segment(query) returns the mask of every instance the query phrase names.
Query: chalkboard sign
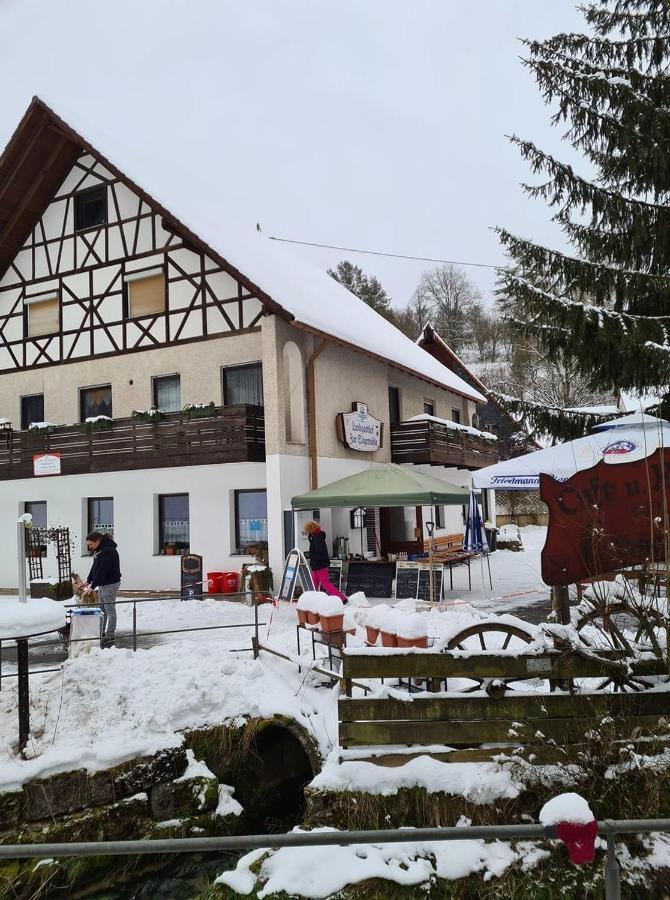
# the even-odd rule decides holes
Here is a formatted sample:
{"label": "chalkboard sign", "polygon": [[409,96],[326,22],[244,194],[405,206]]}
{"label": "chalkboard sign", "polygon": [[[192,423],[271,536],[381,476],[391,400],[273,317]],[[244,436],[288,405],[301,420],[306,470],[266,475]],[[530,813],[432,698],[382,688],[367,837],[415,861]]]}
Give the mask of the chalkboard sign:
{"label": "chalkboard sign", "polygon": [[203,579],[202,557],[195,554],[186,554],[181,557],[181,600],[203,599],[202,585]]}
{"label": "chalkboard sign", "polygon": [[303,553],[298,549],[294,548],[289,553],[286,559],[279,588],[278,597],[281,600],[291,601],[294,597],[296,586],[300,585],[303,591],[310,590],[314,590],[314,585],[310,569]]}
{"label": "chalkboard sign", "polygon": [[342,588],[342,560],[331,560],[329,567],[329,582],[340,591]]}
{"label": "chalkboard sign", "polygon": [[[417,597],[418,600],[427,601],[431,601],[430,588],[430,566],[422,566],[419,570],[419,579]],[[433,595],[432,599],[436,602],[442,599],[442,591],[443,567],[438,565],[433,567]]]}
{"label": "chalkboard sign", "polygon": [[417,598],[419,574],[419,566],[414,562],[408,562],[402,561],[397,563],[396,570],[396,599]]}
{"label": "chalkboard sign", "polygon": [[392,591],[395,563],[371,563],[355,561],[350,561],[347,580],[347,594],[350,595],[358,591],[363,591],[367,597],[387,598],[392,596]]}

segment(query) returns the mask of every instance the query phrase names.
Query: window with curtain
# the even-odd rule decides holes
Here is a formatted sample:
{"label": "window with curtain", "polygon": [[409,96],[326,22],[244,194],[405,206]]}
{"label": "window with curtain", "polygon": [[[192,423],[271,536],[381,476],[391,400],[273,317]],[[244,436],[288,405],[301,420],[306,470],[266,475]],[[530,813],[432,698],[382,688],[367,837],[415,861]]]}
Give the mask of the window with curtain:
{"label": "window with curtain", "polygon": [[24,504],[24,513],[29,513],[32,517],[32,526],[35,531],[44,533],[44,540],[40,542],[40,554],[43,558],[47,556],[46,536],[47,524],[47,501],[26,501]]}
{"label": "window with curtain", "polygon": [[114,530],[114,509],[113,498],[109,497],[88,498],[88,516],[87,533],[94,531],[112,535]]}
{"label": "window with curtain", "polygon": [[177,553],[188,553],[190,546],[190,527],[189,494],[166,494],[158,496],[159,542],[159,553],[165,553],[168,546],[174,547]]}
{"label": "window with curtain", "polygon": [[240,490],[235,492],[236,549],[239,553],[260,543],[267,544],[268,538],[267,494],[265,490]]}
{"label": "window with curtain", "polygon": [[263,407],[263,393],[262,366],[259,362],[252,364],[223,368],[223,405],[227,406],[245,404]]}
{"label": "window with curtain", "polygon": [[94,387],[89,387],[80,389],[80,421],[85,422],[87,418],[93,418],[99,416],[103,416],[112,417],[112,388],[110,384]]}
{"label": "window with curtain", "polygon": [[153,380],[153,405],[163,412],[178,412],[181,408],[181,400],[180,377],[179,373],[174,375],[155,377]]}
{"label": "window with curtain", "polygon": [[37,394],[21,397],[21,429],[28,429],[32,423],[44,422],[44,394]]}

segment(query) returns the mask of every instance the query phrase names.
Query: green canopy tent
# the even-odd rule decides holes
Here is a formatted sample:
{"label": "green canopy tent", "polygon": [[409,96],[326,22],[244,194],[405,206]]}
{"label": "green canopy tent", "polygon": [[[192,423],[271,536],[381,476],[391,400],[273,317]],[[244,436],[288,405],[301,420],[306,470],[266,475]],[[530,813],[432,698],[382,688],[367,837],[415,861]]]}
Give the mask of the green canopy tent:
{"label": "green canopy tent", "polygon": [[428,475],[406,469],[394,464],[380,464],[353,475],[343,478],[303,495],[291,498],[293,510],[304,510],[325,507],[400,507],[442,505],[468,505],[470,489],[457,486]]}

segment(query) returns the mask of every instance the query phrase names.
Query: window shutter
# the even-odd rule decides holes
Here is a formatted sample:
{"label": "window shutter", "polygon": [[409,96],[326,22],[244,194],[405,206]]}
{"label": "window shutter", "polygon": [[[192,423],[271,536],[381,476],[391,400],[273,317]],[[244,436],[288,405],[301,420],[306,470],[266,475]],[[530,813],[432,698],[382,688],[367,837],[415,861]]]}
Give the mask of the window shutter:
{"label": "window shutter", "polygon": [[36,337],[51,334],[58,333],[59,329],[59,301],[57,297],[49,299],[33,302],[28,305],[28,337]]}
{"label": "window shutter", "polygon": [[134,279],[128,282],[129,306],[129,316],[134,317],[143,316],[160,313],[165,310],[165,281],[163,273],[143,278]]}

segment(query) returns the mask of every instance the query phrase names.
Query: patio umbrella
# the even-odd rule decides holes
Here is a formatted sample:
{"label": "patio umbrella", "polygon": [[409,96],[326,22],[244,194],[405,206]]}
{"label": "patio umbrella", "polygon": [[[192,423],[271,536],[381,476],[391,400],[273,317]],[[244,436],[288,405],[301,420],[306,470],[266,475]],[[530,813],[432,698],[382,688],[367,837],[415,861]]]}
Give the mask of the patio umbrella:
{"label": "patio umbrella", "polygon": [[478,554],[489,553],[489,548],[485,530],[477,498],[474,490],[471,490],[465,531],[463,543],[463,550]]}
{"label": "patio umbrella", "polygon": [[467,518],[463,544],[464,551],[474,553],[480,557],[482,588],[482,595],[485,600],[483,556],[487,555],[487,563],[491,588],[492,590],[492,579],[490,567],[488,542],[477,498],[474,489],[470,492]]}

